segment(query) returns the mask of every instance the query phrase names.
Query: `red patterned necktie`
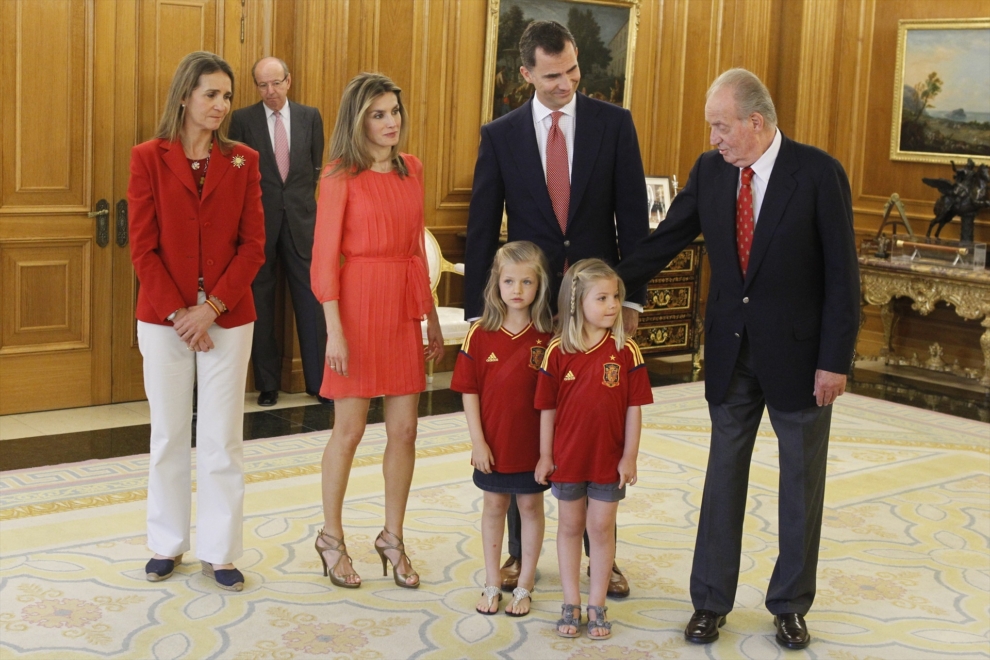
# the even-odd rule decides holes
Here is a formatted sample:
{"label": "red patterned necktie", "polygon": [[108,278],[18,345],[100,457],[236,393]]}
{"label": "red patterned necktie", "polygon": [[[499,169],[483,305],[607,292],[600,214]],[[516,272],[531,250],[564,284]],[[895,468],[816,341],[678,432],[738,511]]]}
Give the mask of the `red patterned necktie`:
{"label": "red patterned necktie", "polygon": [[736,212],[737,248],[741,270],[744,278],[747,270],[752,246],[755,224],[753,213],[753,196],[751,183],[754,172],[751,167],[747,167],[742,170],[741,177],[741,186],[737,199]]}
{"label": "red patterned necktie", "polygon": [[547,186],[553,209],[562,233],[566,233],[569,206],[570,188],[567,147],[565,137],[558,124],[560,118],[564,113],[557,111],[551,112],[552,124],[548,134],[546,145],[546,168]]}
{"label": "red patterned necktie", "polygon": [[287,136],[283,122],[279,112],[275,110],[274,114],[275,120],[274,134],[275,150],[275,156],[278,169],[283,183],[286,179],[289,171],[289,148]]}

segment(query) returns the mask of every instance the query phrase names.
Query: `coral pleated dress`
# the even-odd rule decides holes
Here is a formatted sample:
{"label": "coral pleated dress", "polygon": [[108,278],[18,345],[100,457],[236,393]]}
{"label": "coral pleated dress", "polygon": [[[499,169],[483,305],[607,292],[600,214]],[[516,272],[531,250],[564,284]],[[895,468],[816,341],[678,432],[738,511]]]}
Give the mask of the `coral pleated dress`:
{"label": "coral pleated dress", "polygon": [[419,393],[425,389],[424,356],[420,322],[433,305],[425,253],[422,164],[416,157],[402,153],[410,174],[402,179],[396,171],[384,174],[367,169],[356,176],[344,173],[321,177],[312,260],[311,279],[313,291],[320,303],[337,299],[341,321],[349,352],[348,378],[337,374],[326,365],[320,395],[333,399]]}

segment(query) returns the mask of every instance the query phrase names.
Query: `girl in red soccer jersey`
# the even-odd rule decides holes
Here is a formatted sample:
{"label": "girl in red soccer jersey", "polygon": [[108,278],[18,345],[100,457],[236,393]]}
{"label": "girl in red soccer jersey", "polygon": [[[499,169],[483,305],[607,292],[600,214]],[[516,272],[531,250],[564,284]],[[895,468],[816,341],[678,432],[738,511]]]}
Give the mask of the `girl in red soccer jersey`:
{"label": "girl in red soccer jersey", "polygon": [[583,533],[587,527],[590,540],[590,587],[588,599],[588,635],[596,641],[611,636],[611,623],[606,620],[604,603],[615,552],[615,526],[618,501],[625,497],[625,485],[636,483],[642,405],[653,402],[652,393],[641,353],[633,340],[624,338],[620,305],[625,297],[624,284],[604,261],[588,258],[573,264],[564,276],[558,301],[559,333],[547,350],[538,380],[535,404],[541,411],[541,455],[534,476],[543,485],[552,478],[552,492],[559,502],[557,554],[565,602],[556,632],[563,637],[578,637],[581,618],[579,579]]}
{"label": "girl in red soccer jersey", "polygon": [[508,616],[523,616],[529,613],[537,560],[542,546],[545,526],[543,494],[548,485],[535,482],[534,471],[540,456],[540,412],[533,407],[538,371],[552,335],[547,262],[542,250],[528,240],[508,243],[497,251],[485,290],[483,316],[471,327],[456,361],[451,389],[462,393],[471,440],[475,484],[484,491],[482,533],[487,582],[475,610],[485,615],[496,614],[501,599],[499,566],[505,518],[511,495],[515,493],[521,517],[522,558],[518,584],[505,611]]}

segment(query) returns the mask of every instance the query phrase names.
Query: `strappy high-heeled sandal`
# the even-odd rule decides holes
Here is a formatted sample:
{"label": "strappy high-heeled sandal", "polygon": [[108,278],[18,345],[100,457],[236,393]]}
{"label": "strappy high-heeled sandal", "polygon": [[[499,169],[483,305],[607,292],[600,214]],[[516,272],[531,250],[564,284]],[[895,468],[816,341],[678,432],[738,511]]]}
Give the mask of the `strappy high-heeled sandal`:
{"label": "strappy high-heeled sandal", "polygon": [[[512,591],[513,600],[506,606],[505,613],[506,615],[512,617],[522,617],[528,615],[530,611],[532,602],[531,592],[523,587],[517,587]],[[515,607],[524,599],[530,599],[530,609],[522,613],[511,612],[510,609]]]}
{"label": "strappy high-heeled sandal", "polygon": [[500,588],[497,586],[489,586],[486,584],[481,595],[487,599],[486,609],[481,609],[476,606],[476,611],[484,615],[493,615],[497,613],[498,609],[492,610],[492,605],[498,603],[502,600],[502,594]]}
{"label": "strappy high-heeled sandal", "polygon": [[[595,640],[599,640],[608,639],[611,635],[612,623],[606,620],[605,613],[609,608],[606,606],[596,606],[588,604],[587,609],[589,613],[587,627],[588,637]],[[591,611],[596,614],[596,619],[592,620],[590,616]],[[592,635],[593,630],[602,632],[598,635]]]}
{"label": "strappy high-heeled sandal", "polygon": [[[414,589],[420,587],[419,576],[413,569],[410,573],[405,574],[399,573],[398,566],[404,557],[412,570],[411,561],[405,551],[403,540],[399,537],[384,528],[375,541],[374,546],[382,561],[383,567],[383,576],[387,576],[387,570],[388,562],[392,562],[393,570],[393,578],[398,587]],[[399,554],[399,560],[394,562],[385,553],[390,550],[396,550]],[[385,533],[397,540],[397,544],[392,544],[384,537]],[[416,578],[415,584],[410,584],[406,581],[412,577]],[[377,545],[379,540],[385,545],[382,546]]]}
{"label": "strappy high-heeled sandal", "polygon": [[[323,566],[325,577],[329,577],[332,583],[339,587],[353,589],[361,586],[360,577],[353,569],[353,563],[347,552],[343,539],[338,539],[327,534],[324,529],[321,529],[315,542],[315,548],[319,555]],[[345,557],[351,562],[352,569],[350,573],[342,574],[336,573],[336,569]],[[335,552],[339,555],[333,564],[329,566],[325,552]],[[358,578],[358,582],[348,582],[347,579],[353,576]]]}
{"label": "strappy high-heeled sandal", "polygon": [[[558,621],[556,625],[556,634],[561,637],[568,638],[575,638],[580,636],[581,614],[581,610],[580,605],[564,604],[562,607],[562,616]],[[559,629],[564,626],[575,626],[575,633],[570,633],[564,632]],[[574,616],[574,609],[578,612],[577,617]]]}

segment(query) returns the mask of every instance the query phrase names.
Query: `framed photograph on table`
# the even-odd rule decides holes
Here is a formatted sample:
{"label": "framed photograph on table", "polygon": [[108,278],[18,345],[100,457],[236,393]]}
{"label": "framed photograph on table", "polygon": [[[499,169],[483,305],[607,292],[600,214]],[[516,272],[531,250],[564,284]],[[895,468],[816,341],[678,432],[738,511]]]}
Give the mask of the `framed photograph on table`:
{"label": "framed photograph on table", "polygon": [[673,196],[671,177],[667,176],[646,176],[647,197],[649,212],[649,221],[651,230],[656,228],[665,217]]}
{"label": "framed photograph on table", "polygon": [[567,27],[574,36],[578,49],[578,60],[582,76],[578,91],[590,96],[627,108],[631,106],[629,84],[632,79],[636,36],[641,0],[488,0],[489,9],[486,38],[483,90],[482,123],[487,123],[517,108],[530,99],[533,89],[520,75],[521,60],[518,45],[522,32],[533,20],[554,20]]}
{"label": "framed photograph on table", "polygon": [[970,157],[977,163],[990,163],[990,19],[966,19],[899,20],[890,155],[891,160],[949,164],[952,160],[961,165]]}

